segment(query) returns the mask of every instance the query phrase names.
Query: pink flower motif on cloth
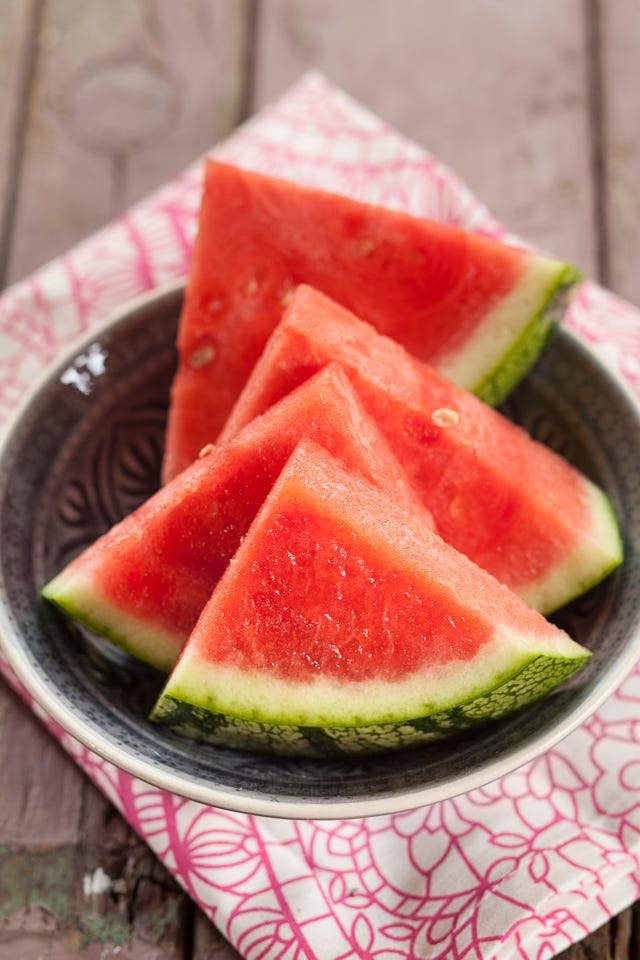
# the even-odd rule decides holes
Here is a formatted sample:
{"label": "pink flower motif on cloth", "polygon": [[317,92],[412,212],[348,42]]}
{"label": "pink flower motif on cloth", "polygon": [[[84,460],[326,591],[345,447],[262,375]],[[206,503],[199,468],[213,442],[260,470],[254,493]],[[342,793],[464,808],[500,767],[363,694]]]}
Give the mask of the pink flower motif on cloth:
{"label": "pink flower motif on cloth", "polygon": [[640,742],[640,673],[636,669],[607,703],[606,716],[603,711],[587,722],[586,727],[591,735],[590,757],[595,769],[592,787],[595,811],[599,817],[621,817],[619,830],[640,832],[640,755],[634,747]]}
{"label": "pink flower motif on cloth", "polygon": [[0,302],[0,422],[4,420],[42,370],[54,361],[66,347],[91,328],[95,322],[137,296],[169,281],[186,275],[192,245],[196,230],[202,178],[202,163],[161,190],[153,199],[138,206],[112,224],[30,278],[17,284],[4,293]]}
{"label": "pink flower motif on cloth", "polygon": [[566,322],[573,329],[592,344],[601,348],[603,358],[609,359],[635,390],[640,393],[640,338],[638,334],[638,309],[632,306],[596,284],[586,282],[580,285],[578,294],[569,311]]}

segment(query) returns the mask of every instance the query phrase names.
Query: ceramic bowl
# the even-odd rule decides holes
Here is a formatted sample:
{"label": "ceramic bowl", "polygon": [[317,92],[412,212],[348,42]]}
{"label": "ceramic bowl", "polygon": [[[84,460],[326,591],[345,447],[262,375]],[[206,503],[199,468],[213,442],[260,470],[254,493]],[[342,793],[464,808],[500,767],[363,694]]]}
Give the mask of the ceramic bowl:
{"label": "ceramic bowl", "polygon": [[39,588],[84,546],[142,501],[158,484],[169,389],[176,361],[174,342],[183,289],[176,286],[131,305],[71,352],[37,387],[8,432],[0,454],[0,637],[6,657],[37,702],[74,737],[108,760],[153,785],[212,805],[257,814],[293,817],[355,817],[399,811],[445,799],[492,781],[544,752],[584,721],[620,683],[640,655],[638,559],[636,544],[640,543],[640,414],[632,397],[569,332],[560,332],[536,368],[508,401],[507,412],[537,437],[561,452],[607,490],[623,525],[626,557],[623,565],[600,586],[556,615],[557,621],[594,654],[587,668],[554,694],[507,719],[422,748],[368,758],[317,760],[271,758],[192,742],[148,723],[147,714],[163,682],[160,675],[71,623],[39,598]]}

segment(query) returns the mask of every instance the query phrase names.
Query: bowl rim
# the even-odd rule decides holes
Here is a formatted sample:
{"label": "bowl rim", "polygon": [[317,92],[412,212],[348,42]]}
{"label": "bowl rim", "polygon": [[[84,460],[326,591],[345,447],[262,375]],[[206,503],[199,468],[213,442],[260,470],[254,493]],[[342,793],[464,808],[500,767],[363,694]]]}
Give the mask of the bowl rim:
{"label": "bowl rim", "polygon": [[[412,787],[400,792],[393,790],[379,791],[375,796],[346,799],[301,798],[294,796],[261,794],[225,786],[221,787],[201,776],[175,772],[120,745],[103,730],[93,729],[81,712],[61,698],[56,687],[34,668],[12,625],[4,605],[0,603],[0,650],[22,685],[48,719],[60,725],[69,736],[101,758],[149,785],[206,805],[241,813],[268,817],[300,819],[338,819],[393,814],[443,801],[487,785],[531,762],[565,739],[589,718],[617,688],[630,672],[640,656],[640,628],[636,628],[613,668],[597,681],[588,696],[572,708],[557,727],[528,738],[522,746],[514,748],[477,769],[437,784]],[[159,286],[130,300],[75,338],[56,359],[43,370],[22,399],[0,437],[0,469],[24,420],[42,392],[56,375],[72,363],[78,352],[140,310],[177,296],[185,291],[186,281],[182,279]],[[569,328],[561,326],[562,336],[599,366],[622,392],[640,421],[640,400],[612,363],[595,352],[589,343]]]}

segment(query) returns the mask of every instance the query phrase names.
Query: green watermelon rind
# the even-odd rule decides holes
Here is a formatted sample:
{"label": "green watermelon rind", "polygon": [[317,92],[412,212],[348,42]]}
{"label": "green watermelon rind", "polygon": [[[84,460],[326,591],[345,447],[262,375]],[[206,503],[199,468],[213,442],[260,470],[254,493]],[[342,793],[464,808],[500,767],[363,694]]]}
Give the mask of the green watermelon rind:
{"label": "green watermelon rind", "polygon": [[183,639],[175,637],[162,628],[128,614],[102,598],[98,589],[89,581],[84,583],[81,577],[63,571],[42,589],[41,596],[65,614],[95,634],[106,639],[129,654],[148,663],[160,671],[167,673],[171,670],[183,645]]}
{"label": "green watermelon rind", "polygon": [[550,286],[544,291],[543,300],[539,308],[520,333],[511,343],[507,352],[497,359],[494,367],[478,381],[467,388],[490,406],[497,406],[509,395],[532,368],[554,335],[565,314],[570,295],[582,278],[582,274],[569,264],[558,263],[558,269],[552,278]]}
{"label": "green watermelon rind", "polygon": [[592,525],[584,531],[583,536],[572,553],[556,563],[548,574],[540,581],[532,581],[523,588],[514,588],[526,603],[546,616],[554,612],[595,587],[619,567],[624,558],[623,543],[616,512],[609,496],[600,488],[585,478],[586,489],[589,500],[589,517]]}
{"label": "green watermelon rind", "polygon": [[586,649],[580,656],[567,657],[544,654],[533,654],[512,671],[497,678],[492,688],[470,698],[421,717],[387,720],[380,718],[379,722],[337,726],[311,726],[301,716],[299,723],[279,723],[273,717],[266,720],[260,716],[240,716],[219,712],[213,702],[194,703],[184,691],[171,688],[171,680],[158,700],[150,716],[151,720],[189,738],[229,747],[289,755],[332,756],[343,754],[370,753],[415,746],[461,732],[479,724],[503,717],[546,696],[580,670],[591,657]]}

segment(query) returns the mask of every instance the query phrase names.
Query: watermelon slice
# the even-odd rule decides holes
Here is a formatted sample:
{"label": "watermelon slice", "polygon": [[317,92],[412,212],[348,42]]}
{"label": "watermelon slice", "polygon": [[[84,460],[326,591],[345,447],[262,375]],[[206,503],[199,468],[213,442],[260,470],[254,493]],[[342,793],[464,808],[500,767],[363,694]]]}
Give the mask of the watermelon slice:
{"label": "watermelon slice", "polygon": [[339,361],[347,370],[365,406],[383,432],[433,518],[441,536],[542,612],[550,613],[598,582],[622,561],[622,550],[618,527],[610,503],[601,490],[559,456],[471,394],[456,387],[435,370],[412,357],[401,347],[313,288],[299,286],[239,398],[220,437],[225,442],[246,423],[328,361]]}
{"label": "watermelon slice", "polygon": [[549,692],[588,661],[589,653],[453,548],[377,488],[341,467],[329,453],[312,442],[302,440],[281,473],[200,618],[152,713],[152,718],[190,736],[229,745],[295,753],[377,750],[412,744],[503,715]]}
{"label": "watermelon slice", "polygon": [[331,364],[249,426],[229,446],[210,449],[187,470],[83,552],[44,588],[43,595],[84,624],[161,670],[170,670],[214,587],[245,534],[255,514],[299,439],[307,435],[326,447],[347,466],[385,488],[409,510],[417,513],[427,526],[433,522],[415,496],[388,445],[364,411],[343,370]]}
{"label": "watermelon slice", "polygon": [[295,286],[303,282],[315,286],[405,346],[413,354],[434,364],[453,380],[493,404],[499,402],[531,367],[566,305],[567,293],[578,281],[578,273],[566,264],[465,231],[213,161],[207,165],[200,220],[178,340],[180,363],[173,387],[164,465],[165,481],[185,467],[222,425]]}

